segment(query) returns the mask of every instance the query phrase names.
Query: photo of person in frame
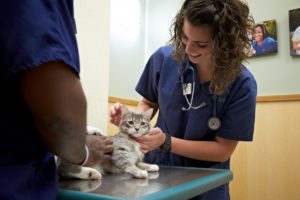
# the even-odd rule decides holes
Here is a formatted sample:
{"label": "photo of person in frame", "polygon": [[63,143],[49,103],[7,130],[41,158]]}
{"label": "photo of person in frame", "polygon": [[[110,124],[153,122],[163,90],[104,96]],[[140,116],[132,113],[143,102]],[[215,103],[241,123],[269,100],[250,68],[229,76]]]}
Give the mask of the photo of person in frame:
{"label": "photo of person in frame", "polygon": [[278,49],[277,35],[276,26],[276,21],[274,20],[267,20],[269,21],[264,21],[256,24],[253,30],[252,37],[253,41],[252,44],[252,52],[248,54],[250,55],[248,56],[256,56],[267,55],[277,53]]}
{"label": "photo of person in frame", "polygon": [[293,56],[300,56],[300,8],[292,10],[289,11],[289,20],[290,44],[290,55]]}

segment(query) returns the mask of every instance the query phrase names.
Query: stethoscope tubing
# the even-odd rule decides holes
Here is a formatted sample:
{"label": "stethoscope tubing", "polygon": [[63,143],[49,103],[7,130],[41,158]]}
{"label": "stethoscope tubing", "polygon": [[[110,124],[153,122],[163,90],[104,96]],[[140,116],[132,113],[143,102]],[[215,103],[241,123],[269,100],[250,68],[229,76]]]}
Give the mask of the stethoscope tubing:
{"label": "stethoscope tubing", "polygon": [[[185,68],[182,71],[180,77],[181,75],[181,81],[183,93],[184,96],[188,107],[182,107],[182,111],[188,111],[192,109],[197,110],[195,109],[200,109],[206,106],[207,104],[204,102],[203,102],[197,106],[193,106],[194,95],[195,91],[195,79],[196,75],[195,70],[189,63],[189,62],[187,59]],[[217,130],[219,129],[221,125],[221,121],[217,116],[217,99],[218,99],[217,95],[213,94],[212,99],[213,97],[213,110],[212,117],[210,117],[208,121],[208,125],[209,129],[213,130]],[[187,71],[188,70],[192,71],[192,75],[191,96],[190,100],[188,99],[186,90],[186,86],[187,86],[184,80],[184,75]]]}

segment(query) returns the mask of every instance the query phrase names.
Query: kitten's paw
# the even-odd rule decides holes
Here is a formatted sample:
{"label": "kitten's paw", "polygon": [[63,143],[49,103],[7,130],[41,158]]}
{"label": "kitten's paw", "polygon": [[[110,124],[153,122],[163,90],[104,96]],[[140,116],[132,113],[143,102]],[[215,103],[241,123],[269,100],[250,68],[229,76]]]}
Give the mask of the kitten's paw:
{"label": "kitten's paw", "polygon": [[102,177],[101,173],[94,169],[89,167],[84,167],[67,163],[63,163],[58,166],[58,172],[61,177],[66,178],[73,178],[87,180],[92,180],[101,179]]}
{"label": "kitten's paw", "polygon": [[77,175],[77,178],[83,179],[94,180],[101,179],[102,177],[101,173],[95,169],[88,167],[82,167],[82,168],[81,172]]}
{"label": "kitten's paw", "polygon": [[148,176],[148,172],[145,170],[139,170],[138,172],[134,174],[134,177],[137,178],[147,178]]}
{"label": "kitten's paw", "polygon": [[102,130],[98,128],[91,126],[87,126],[87,134],[94,135],[108,136],[105,134],[104,134]]}
{"label": "kitten's paw", "polygon": [[155,172],[159,171],[159,166],[155,164],[149,164],[144,162],[140,162],[136,164],[138,165],[137,166],[141,169],[151,172]]}
{"label": "kitten's paw", "polygon": [[147,167],[147,171],[151,172],[155,172],[159,171],[159,166],[155,164],[152,164]]}
{"label": "kitten's paw", "polygon": [[96,170],[91,170],[88,175],[88,179],[96,180],[97,179],[101,179],[102,177],[101,173],[100,173]]}

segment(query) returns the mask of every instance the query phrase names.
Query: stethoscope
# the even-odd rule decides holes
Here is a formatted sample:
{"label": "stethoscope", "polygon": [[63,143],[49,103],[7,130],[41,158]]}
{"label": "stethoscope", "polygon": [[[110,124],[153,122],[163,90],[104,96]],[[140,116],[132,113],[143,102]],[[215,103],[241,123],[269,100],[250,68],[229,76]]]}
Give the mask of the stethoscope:
{"label": "stethoscope", "polygon": [[[204,107],[207,105],[206,102],[202,102],[201,104],[197,106],[193,106],[193,101],[194,97],[195,87],[196,73],[194,67],[193,67],[190,65],[188,59],[187,62],[186,67],[182,70],[181,75],[181,79],[183,94],[185,98],[186,102],[188,106],[186,107],[182,107],[182,111],[188,111],[192,109],[196,110]],[[208,122],[208,126],[210,130],[218,130],[221,126],[221,121],[219,117],[217,117],[217,98],[219,98],[215,95],[212,96],[213,102],[213,113],[212,117],[209,118]],[[192,74],[192,83],[186,83],[184,79],[185,75],[191,72]],[[188,95],[191,95],[191,97],[189,101]]]}

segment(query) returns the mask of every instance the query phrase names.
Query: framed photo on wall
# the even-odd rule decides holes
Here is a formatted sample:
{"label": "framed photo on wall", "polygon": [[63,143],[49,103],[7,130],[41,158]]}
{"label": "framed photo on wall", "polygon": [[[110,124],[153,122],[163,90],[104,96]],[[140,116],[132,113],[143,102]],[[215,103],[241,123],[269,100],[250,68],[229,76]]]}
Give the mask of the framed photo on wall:
{"label": "framed photo on wall", "polygon": [[300,56],[300,8],[297,9],[289,10],[289,27],[290,45],[290,55],[293,56]]}
{"label": "framed photo on wall", "polygon": [[273,20],[269,20],[256,23],[251,34],[249,34],[249,38],[252,40],[252,44],[250,52],[248,54],[249,57],[260,56],[274,54],[278,52],[278,46],[277,35],[276,22],[273,18]]}

